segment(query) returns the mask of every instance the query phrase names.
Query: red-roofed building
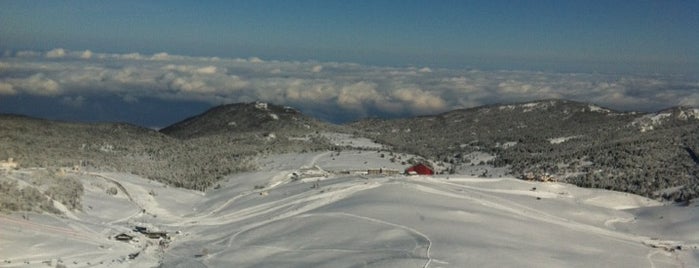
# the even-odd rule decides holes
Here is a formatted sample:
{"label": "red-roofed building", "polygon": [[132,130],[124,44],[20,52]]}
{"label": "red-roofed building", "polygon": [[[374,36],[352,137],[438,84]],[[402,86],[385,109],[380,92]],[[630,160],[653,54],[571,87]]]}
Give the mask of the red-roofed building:
{"label": "red-roofed building", "polygon": [[434,173],[433,169],[427,165],[425,164],[420,163],[410,167],[405,170],[405,173],[411,175],[433,175]]}

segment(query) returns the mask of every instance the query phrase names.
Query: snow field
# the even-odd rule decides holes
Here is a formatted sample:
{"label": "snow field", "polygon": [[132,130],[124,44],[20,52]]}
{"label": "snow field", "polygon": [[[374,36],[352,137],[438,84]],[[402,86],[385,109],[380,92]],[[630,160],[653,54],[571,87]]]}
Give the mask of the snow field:
{"label": "snow field", "polygon": [[[566,184],[523,181],[508,177],[482,178],[461,175],[437,176],[374,176],[347,174],[338,171],[374,168],[405,168],[374,151],[344,151],[278,155],[259,159],[260,171],[232,175],[221,181],[220,185],[203,193],[170,187],[129,174],[111,173],[88,174],[85,180],[84,210],[68,218],[31,214],[27,221],[19,215],[0,216],[0,260],[3,267],[45,267],[47,262],[60,260],[69,267],[128,267],[155,266],[161,263],[166,267],[564,267],[693,267],[699,266],[697,208],[668,206],[639,196],[597,189],[586,189]],[[160,248],[154,240],[139,236],[139,242],[125,243],[108,238],[115,234],[130,231],[135,224],[170,232],[174,241],[166,248]],[[295,181],[292,174],[316,167],[328,173]],[[118,195],[107,195],[106,189],[119,184]],[[126,255],[141,252],[135,259],[129,260]],[[679,245],[682,250],[668,250]]]}

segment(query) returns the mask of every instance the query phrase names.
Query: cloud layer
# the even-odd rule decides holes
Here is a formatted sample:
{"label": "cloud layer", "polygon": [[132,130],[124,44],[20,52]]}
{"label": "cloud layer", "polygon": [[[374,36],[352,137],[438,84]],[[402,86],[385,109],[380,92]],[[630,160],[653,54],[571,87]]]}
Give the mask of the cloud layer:
{"label": "cloud layer", "polygon": [[400,116],[436,113],[453,109],[489,104],[552,98],[560,98],[591,102],[615,109],[647,111],[678,105],[699,106],[699,81],[682,77],[530,72],[520,71],[489,71],[440,69],[424,67],[376,67],[348,63],[268,61],[257,58],[237,59],[180,56],[163,53],[144,55],[138,53],[113,54],[55,49],[47,52],[25,51],[10,53],[0,59],[0,98],[24,94],[59,98],[64,106],[78,107],[90,102],[94,96],[116,96],[126,102],[137,102],[144,97],[167,100],[208,102],[213,105],[238,102],[263,101],[294,106],[307,113],[332,121],[343,121],[369,116]]}

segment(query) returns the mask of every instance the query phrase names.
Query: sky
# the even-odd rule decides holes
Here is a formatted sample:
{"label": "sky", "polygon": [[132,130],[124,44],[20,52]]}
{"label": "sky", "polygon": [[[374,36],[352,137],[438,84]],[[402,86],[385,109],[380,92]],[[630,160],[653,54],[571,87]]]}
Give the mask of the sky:
{"label": "sky", "polygon": [[[552,97],[594,102],[618,109],[647,111],[672,106],[698,104],[699,54],[699,1],[595,1],[332,1],[30,1],[0,1],[0,112],[83,121],[124,121],[151,126],[160,126],[218,104],[241,101],[271,101],[296,106],[303,111],[330,121],[342,122],[368,116],[396,117],[439,112],[484,104]],[[520,90],[502,90],[516,83]]]}

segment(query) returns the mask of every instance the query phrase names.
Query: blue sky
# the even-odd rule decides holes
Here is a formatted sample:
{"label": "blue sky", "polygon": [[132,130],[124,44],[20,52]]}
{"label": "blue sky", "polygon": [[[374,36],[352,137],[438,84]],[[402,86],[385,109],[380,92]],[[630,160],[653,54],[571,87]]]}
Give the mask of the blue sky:
{"label": "blue sky", "polygon": [[89,121],[125,121],[158,128],[221,103],[264,101],[291,106],[328,121],[343,122],[369,116],[398,117],[436,113],[487,104],[559,98],[590,102],[619,110],[652,111],[678,105],[699,107],[699,1],[664,0],[508,1],[302,1],[0,1],[0,113],[16,113],[55,119]]}
{"label": "blue sky", "polygon": [[111,52],[167,53],[197,56],[245,57],[254,56],[269,59],[292,60],[345,61],[376,65],[424,65],[479,68],[567,70],[602,71],[676,72],[689,67],[691,72],[699,71],[699,1],[419,1],[319,1],[0,1],[0,49],[23,49],[46,50],[57,48]]}

